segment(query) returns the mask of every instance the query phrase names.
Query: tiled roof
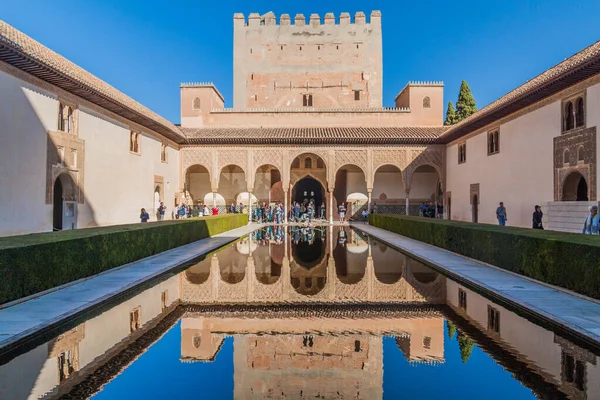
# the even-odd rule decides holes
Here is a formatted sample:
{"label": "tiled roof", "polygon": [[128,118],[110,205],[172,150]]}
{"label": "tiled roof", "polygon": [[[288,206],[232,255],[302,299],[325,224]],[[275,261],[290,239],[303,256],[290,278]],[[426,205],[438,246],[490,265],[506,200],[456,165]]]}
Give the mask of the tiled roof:
{"label": "tiled roof", "polygon": [[293,145],[302,144],[314,145],[349,144],[365,144],[377,145],[400,144],[432,144],[439,143],[439,136],[448,128],[440,127],[362,127],[286,128],[245,128],[181,128],[188,138],[185,144],[236,144],[240,145],[245,144]]}
{"label": "tiled roof", "polygon": [[64,89],[74,94],[176,141],[180,142],[184,139],[181,131],[171,122],[150,110],[118,90],[72,62],[34,40],[0,19],[0,59],[41,79]]}
{"label": "tiled roof", "polygon": [[539,101],[593,76],[600,73],[600,40],[525,83],[447,130],[442,136],[445,142],[451,141],[472,132]]}

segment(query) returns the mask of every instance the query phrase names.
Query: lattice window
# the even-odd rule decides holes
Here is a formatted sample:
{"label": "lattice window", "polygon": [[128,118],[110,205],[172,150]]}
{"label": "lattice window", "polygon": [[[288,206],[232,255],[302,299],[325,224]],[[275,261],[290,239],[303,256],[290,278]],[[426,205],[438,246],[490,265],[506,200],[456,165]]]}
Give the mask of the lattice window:
{"label": "lattice window", "polygon": [[498,310],[488,305],[488,330],[490,330],[499,333],[500,331],[500,314]]}
{"label": "lattice window", "polygon": [[458,291],[458,301],[459,307],[465,310],[467,309],[467,294],[464,290],[460,289]]}
{"label": "lattice window", "polygon": [[137,153],[135,154],[140,154],[140,134],[139,132],[131,131],[130,134],[130,152]]}
{"label": "lattice window", "polygon": [[64,104],[63,102],[59,102],[58,121],[58,130],[68,133],[74,133],[74,110],[72,106]]}
{"label": "lattice window", "polygon": [[313,105],[313,95],[311,94],[304,94],[303,97],[303,106],[306,107],[312,107]]}
{"label": "lattice window", "polygon": [[429,97],[425,97],[423,100],[423,108],[431,108],[431,101]]}

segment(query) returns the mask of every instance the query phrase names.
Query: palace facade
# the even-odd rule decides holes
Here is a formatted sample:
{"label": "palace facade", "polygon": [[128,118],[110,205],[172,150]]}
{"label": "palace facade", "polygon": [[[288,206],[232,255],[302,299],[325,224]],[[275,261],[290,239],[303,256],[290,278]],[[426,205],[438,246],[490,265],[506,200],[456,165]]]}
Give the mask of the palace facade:
{"label": "palace facade", "polygon": [[251,205],[281,201],[285,204],[310,198],[326,206],[328,220],[337,219],[337,205],[344,201],[353,214],[376,204],[379,213],[417,214],[421,202],[443,202],[445,218],[495,224],[495,209],[501,200],[507,208],[509,225],[530,227],[534,204],[543,205],[546,228],[577,231],[590,203],[598,204],[596,127],[600,121],[600,42],[593,44],[492,103],[456,125],[445,127],[442,82],[409,82],[399,93],[392,108],[383,107],[382,88],[383,83],[381,13],[373,10],[368,19],[364,13],[304,17],[267,14],[234,15],[234,108],[224,108],[225,99],[212,83],[181,83],[181,122],[178,126],[153,112],[111,86],[0,20],[0,135],[3,144],[0,148],[0,202],[5,210],[0,217],[0,236],[136,222],[141,207],[155,211],[162,200],[171,211],[179,204],[205,203],[223,207],[233,202]]}

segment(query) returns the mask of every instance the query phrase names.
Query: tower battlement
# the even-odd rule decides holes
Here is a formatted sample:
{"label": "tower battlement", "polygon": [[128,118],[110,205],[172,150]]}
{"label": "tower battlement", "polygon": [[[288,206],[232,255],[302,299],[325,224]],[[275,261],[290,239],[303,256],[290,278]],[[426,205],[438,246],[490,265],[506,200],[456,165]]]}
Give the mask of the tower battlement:
{"label": "tower battlement", "polygon": [[293,19],[287,14],[281,14],[278,20],[276,15],[272,11],[262,15],[258,13],[250,13],[247,19],[243,13],[238,13],[234,14],[234,27],[241,27],[276,26],[274,25],[285,26],[310,27],[318,27],[322,25],[381,25],[381,13],[378,9],[371,12],[369,22],[367,22],[367,18],[365,13],[361,11],[354,13],[354,20],[351,20],[351,14],[347,12],[342,12],[337,19],[334,13],[326,13],[323,17],[318,14],[311,14],[308,19],[302,14],[296,14]]}

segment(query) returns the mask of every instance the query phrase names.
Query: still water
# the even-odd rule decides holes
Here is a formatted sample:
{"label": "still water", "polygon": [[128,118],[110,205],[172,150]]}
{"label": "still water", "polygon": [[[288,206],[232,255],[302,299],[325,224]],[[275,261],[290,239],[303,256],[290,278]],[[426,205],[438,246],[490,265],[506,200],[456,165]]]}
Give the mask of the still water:
{"label": "still water", "polygon": [[139,399],[460,399],[600,399],[600,369],[597,349],[587,349],[444,276],[384,244],[348,227],[327,226],[310,228],[266,228],[212,254],[64,327],[58,335],[39,339],[0,365],[0,399],[52,398]]}

